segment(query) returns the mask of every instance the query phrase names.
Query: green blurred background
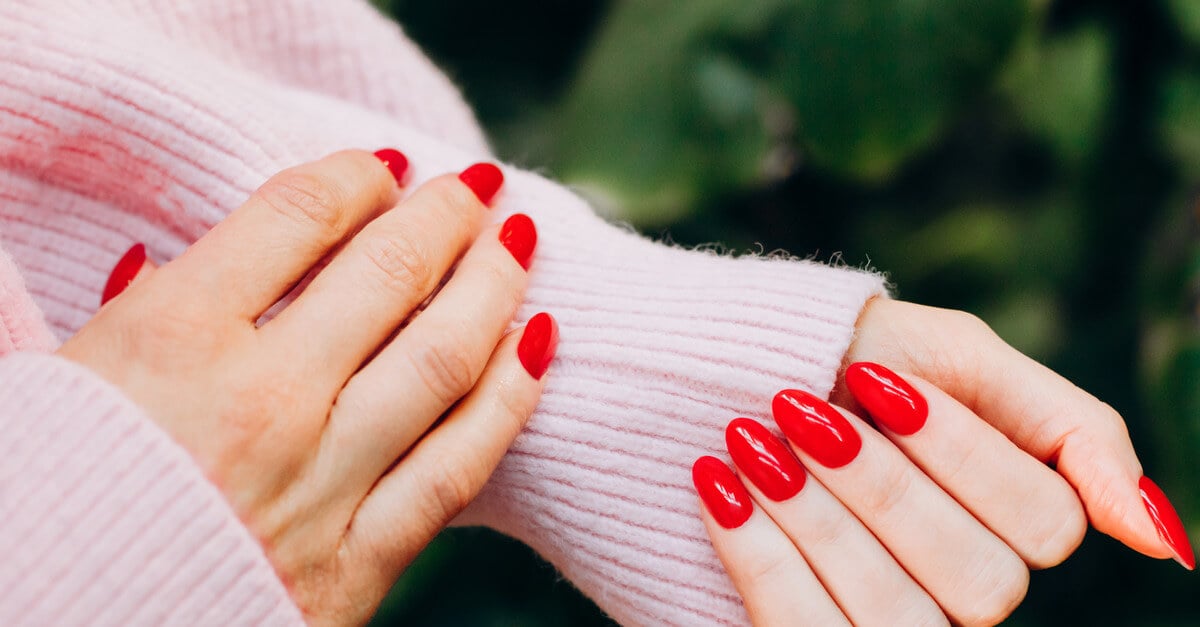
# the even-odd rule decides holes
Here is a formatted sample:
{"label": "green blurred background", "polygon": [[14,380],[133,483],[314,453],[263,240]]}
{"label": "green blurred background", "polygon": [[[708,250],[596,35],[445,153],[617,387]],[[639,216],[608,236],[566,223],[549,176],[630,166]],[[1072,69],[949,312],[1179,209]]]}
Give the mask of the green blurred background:
{"label": "green blurred background", "polygon": [[[732,249],[780,249],[887,270],[902,299],[972,311],[987,320],[1006,340],[1108,401],[1126,417],[1148,473],[1170,494],[1198,540],[1200,513],[1200,246],[1196,200],[1200,185],[1200,0],[1093,1],[929,0],[580,0],[568,2],[458,0],[376,0],[463,88],[503,160],[544,171],[577,187],[603,211],[650,234],[688,244],[722,242]],[[380,625],[599,625],[611,623],[526,548],[482,530],[455,530],[440,537],[402,579],[375,621]],[[1094,532],[1066,565],[1034,576],[1028,599],[1009,624],[1200,625],[1200,580],[1172,563],[1142,558]]]}

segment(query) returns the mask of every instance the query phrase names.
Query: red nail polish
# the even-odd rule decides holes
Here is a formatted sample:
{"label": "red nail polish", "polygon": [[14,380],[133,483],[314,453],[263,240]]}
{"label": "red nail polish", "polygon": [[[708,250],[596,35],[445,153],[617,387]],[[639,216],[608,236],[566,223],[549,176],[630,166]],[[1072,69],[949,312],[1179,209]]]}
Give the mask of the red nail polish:
{"label": "red nail polish", "polygon": [[804,391],[791,389],[778,392],[773,401],[773,414],[777,423],[790,441],[821,464],[829,468],[839,468],[851,462],[861,449],[861,438],[847,419],[829,403]]}
{"label": "red nail polish", "polygon": [[409,162],[406,156],[398,150],[386,148],[377,151],[373,153],[390,171],[397,184],[401,184],[409,166]]}
{"label": "red nail polish", "polygon": [[537,235],[536,228],[531,218],[524,214],[517,213],[509,217],[504,223],[499,233],[499,240],[523,268],[527,271],[537,242]]}
{"label": "red nail polish", "polygon": [[479,163],[471,166],[459,174],[459,179],[471,189],[482,203],[488,204],[502,185],[504,178],[500,169],[495,165],[488,163]]}
{"label": "red nail polish", "polygon": [[762,424],[747,418],[736,418],[727,425],[725,436],[728,450],[739,471],[761,490],[764,495],[777,502],[786,500],[796,495],[803,488],[806,478],[804,469],[784,443],[772,434]]}
{"label": "red nail polish", "polygon": [[753,504],[750,494],[727,465],[715,457],[705,456],[697,459],[692,468],[693,483],[697,492],[708,510],[718,524],[727,529],[733,529],[739,527],[747,521],[753,512]]}
{"label": "red nail polish", "polygon": [[878,364],[867,362],[860,362],[849,365],[845,374],[846,385],[852,395],[877,423],[900,435],[912,435],[922,428],[928,416],[928,403],[919,392],[894,372]]}
{"label": "red nail polish", "polygon": [[146,253],[144,244],[138,243],[131,247],[116,264],[110,274],[102,293],[101,302],[102,306],[123,292],[137,275],[146,261]]}
{"label": "red nail polish", "polygon": [[1139,490],[1145,506],[1157,529],[1159,536],[1174,552],[1176,561],[1189,570],[1195,570],[1195,554],[1182,521],[1162,490],[1148,477],[1143,476],[1139,481]]}
{"label": "red nail polish", "polygon": [[532,317],[527,324],[517,348],[518,357],[526,370],[535,379],[541,379],[555,356],[558,340],[558,330],[557,323],[550,314],[542,312]]}

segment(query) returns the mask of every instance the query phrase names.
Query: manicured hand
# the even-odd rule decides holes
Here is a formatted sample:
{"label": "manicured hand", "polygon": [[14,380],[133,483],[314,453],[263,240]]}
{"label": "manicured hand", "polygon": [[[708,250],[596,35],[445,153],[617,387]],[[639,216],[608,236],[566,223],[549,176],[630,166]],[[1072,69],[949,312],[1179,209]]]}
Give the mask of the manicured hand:
{"label": "manicured hand", "polygon": [[[928,382],[968,409],[975,418],[1007,438],[1009,447],[1015,447],[1041,462],[1051,464],[1071,486],[1094,528],[1151,557],[1173,558],[1190,571],[1195,567],[1194,553],[1181,523],[1163,493],[1143,472],[1123,419],[1114,409],[1037,362],[1010,347],[977,318],[969,314],[880,298],[870,302],[859,319],[857,338],[848,351],[847,362],[874,362]],[[854,398],[876,419],[876,411],[855,388],[854,372],[849,370],[833,396],[834,402],[855,408]],[[907,451],[914,441],[886,428],[882,432]],[[1006,443],[990,438],[997,446],[980,454],[1012,455],[1000,446]],[[946,449],[942,455],[958,455],[970,442],[962,440],[956,450]]]}
{"label": "manicured hand", "polygon": [[405,161],[400,153],[347,151],[278,174],[185,254],[156,270],[143,263],[145,250],[135,247],[113,274],[102,310],[58,352],[88,367],[118,386],[192,455],[258,540],[307,620],[319,624],[365,623],[402,570],[439,530],[474,497],[534,409],[558,338],[553,318],[539,313],[524,328],[505,335],[522,296],[537,233],[528,218],[518,215],[481,233],[486,204],[503,181],[499,169],[486,164],[430,181],[397,205]]}
{"label": "manicured hand", "polygon": [[982,324],[963,314],[879,299],[870,305],[861,320],[851,359],[874,358],[849,365],[835,398],[874,422],[799,390],[782,390],[773,401],[773,415],[788,445],[756,421],[741,417],[729,423],[725,442],[738,474],[716,457],[700,458],[694,468],[694,482],[704,503],[703,517],[716,548],[756,624],[996,624],[1005,618],[1025,596],[1030,568],[1046,568],[1062,562],[1081,542],[1089,515],[1100,528],[1155,557],[1172,556],[1191,569],[1195,559],[1179,518],[1156,486],[1142,475],[1122,422],[1110,408],[1004,344]]}

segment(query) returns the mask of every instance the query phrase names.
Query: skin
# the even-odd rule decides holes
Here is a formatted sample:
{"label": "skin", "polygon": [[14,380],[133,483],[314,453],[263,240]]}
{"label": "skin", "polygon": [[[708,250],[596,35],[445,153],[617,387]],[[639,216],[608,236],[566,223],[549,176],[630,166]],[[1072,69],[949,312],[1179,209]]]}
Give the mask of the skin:
{"label": "skin", "polygon": [[[1141,553],[1158,558],[1171,557],[1142,504],[1137,487],[1142,471],[1122,420],[1112,408],[1007,345],[980,321],[968,314],[877,298],[864,309],[846,363],[869,361],[888,366],[917,390],[929,403],[929,417],[919,432],[902,436],[868,423],[842,381],[831,400],[862,437],[862,450],[852,462],[836,470],[824,467],[792,442],[791,448],[810,475],[801,492],[782,502],[773,502],[743,476],[754,502],[754,515],[741,527],[725,530],[701,507],[705,525],[755,624],[992,625],[1005,619],[1026,595],[1030,568],[1047,568],[1063,562],[1080,544],[1089,523]],[[778,580],[793,582],[781,589]]]}
{"label": "skin", "polygon": [[[398,576],[435,534],[474,497],[535,408],[542,386],[522,366],[515,352],[522,330],[504,335],[524,292],[526,274],[490,228],[479,233],[486,208],[453,174],[432,180],[396,206],[400,191],[388,170],[370,153],[349,150],[278,174],[184,255],[158,269],[149,268],[58,351],[116,384],[194,457],[259,542],[306,619],[313,624],[359,624],[367,621]],[[416,317],[408,321],[458,261],[454,275]],[[293,301],[276,304],[307,276],[311,282]],[[279,312],[270,322],[256,323],[269,308]]]}
{"label": "skin", "polygon": [[[396,208],[397,184],[372,155],[351,150],[283,172],[178,259],[159,269],[149,267],[59,351],[119,386],[192,454],[259,541],[305,617],[315,624],[363,623],[410,561],[476,494],[535,407],[542,386],[522,369],[514,351],[521,331],[503,336],[524,290],[525,273],[490,230],[479,233],[485,207],[452,175],[433,180]],[[1076,549],[1088,522],[1149,556],[1170,556],[1143,509],[1136,487],[1141,470],[1120,417],[1104,404],[1012,349],[969,315],[879,298],[866,306],[846,362],[873,361],[893,368],[930,402],[930,420],[916,435],[899,436],[858,419],[854,400],[841,385],[832,395],[864,440],[859,457],[840,469],[826,469],[793,447],[812,474],[802,492],[778,504],[748,484],[757,505],[751,519],[735,530],[722,529],[704,510],[705,523],[756,624],[995,624],[1024,597],[1029,569],[1054,566]],[[457,261],[457,270],[432,302],[424,303]],[[306,286],[294,300],[279,302],[298,284]],[[268,309],[277,316],[259,325]]]}

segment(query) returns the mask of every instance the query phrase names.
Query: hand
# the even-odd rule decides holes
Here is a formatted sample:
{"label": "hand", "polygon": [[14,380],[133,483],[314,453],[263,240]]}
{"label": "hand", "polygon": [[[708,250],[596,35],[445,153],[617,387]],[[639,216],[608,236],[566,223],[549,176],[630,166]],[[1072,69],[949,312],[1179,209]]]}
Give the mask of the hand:
{"label": "hand", "polygon": [[[945,392],[1010,441],[1010,445],[1051,466],[1073,487],[1093,527],[1151,558],[1173,558],[1191,571],[1195,565],[1194,553],[1170,504],[1150,479],[1145,478],[1123,419],[1114,409],[1037,362],[1010,347],[977,318],[964,312],[932,308],[878,297],[869,303],[859,318],[857,338],[848,351],[846,362],[875,362],[921,378]],[[833,402],[855,408],[845,377],[832,396]]]}
{"label": "hand", "polygon": [[[387,166],[400,173],[400,154],[347,151],[280,173],[182,256],[160,268],[116,272],[114,292],[138,278],[58,351],[116,384],[191,454],[256,538],[308,621],[323,624],[365,623],[402,570],[437,532],[473,498],[534,409],[558,336],[553,318],[539,313],[523,330],[504,336],[522,296],[536,235],[532,223],[520,214],[476,237],[486,209],[484,203],[501,183],[500,170],[488,165],[473,166],[461,175],[435,178],[397,206],[398,184]],[[276,304],[308,275],[312,279],[293,301]],[[456,261],[456,271],[431,301],[424,304]],[[273,305],[280,313],[268,322],[256,323]]]}
{"label": "hand", "polygon": [[[1083,506],[1090,493],[1081,486],[1079,494],[1044,462],[1054,458],[1028,454],[1019,440],[982,421],[973,409],[910,371],[930,363],[942,367],[943,382],[959,375],[960,392],[975,380],[975,404],[997,383],[977,377],[1005,368],[1009,413],[1019,410],[1011,401],[1039,385],[1058,386],[1050,400],[1076,403],[1084,419],[1064,435],[1058,450],[1077,437],[1093,445],[1091,463],[1114,465],[1132,460],[1137,471],[1128,484],[1137,485],[1141,474],[1127,436],[1110,420],[1111,410],[1007,346],[967,315],[881,300],[866,308],[851,358],[871,357],[910,369],[902,375],[869,361],[851,364],[836,397],[872,416],[878,432],[851,412],[796,390],[780,392],[773,405],[775,417],[800,460],[817,481],[805,481],[805,471],[785,446],[758,423],[744,418],[731,422],[725,438],[746,486],[717,458],[701,458],[694,469],[695,483],[706,505],[704,518],[714,543],[756,624],[917,624],[993,624],[1004,619],[1022,599],[1028,583],[1028,567],[1043,568],[1062,562],[1080,543],[1086,526]],[[1152,554],[1177,553],[1183,562],[1191,559],[1191,549],[1160,539],[1139,496],[1134,502],[1141,514],[1131,529],[1149,527]],[[1026,396],[1024,410],[1009,419],[1013,426],[1021,416],[1050,431],[1062,417],[1041,412],[1064,410],[1062,403],[1042,411]],[[1173,526],[1183,528],[1160,492],[1154,509],[1164,521],[1164,540]]]}

